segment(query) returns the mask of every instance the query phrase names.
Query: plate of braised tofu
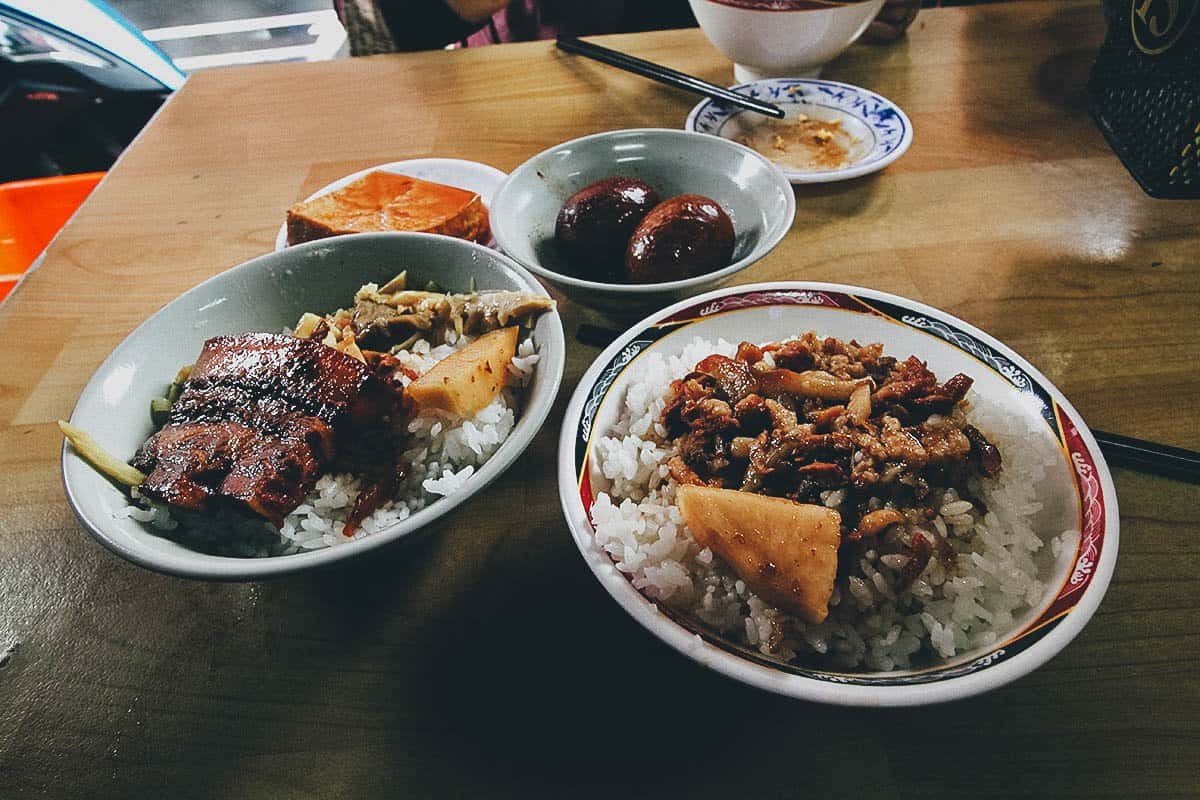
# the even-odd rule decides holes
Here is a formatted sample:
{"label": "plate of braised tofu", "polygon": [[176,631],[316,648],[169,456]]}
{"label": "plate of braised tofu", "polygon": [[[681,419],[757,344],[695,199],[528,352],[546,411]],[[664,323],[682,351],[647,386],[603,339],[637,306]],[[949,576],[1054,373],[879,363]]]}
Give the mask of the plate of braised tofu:
{"label": "plate of braised tofu", "polygon": [[480,163],[461,159],[429,158],[392,162],[364,169],[333,182],[287,209],[286,218],[276,237],[275,250],[281,250],[291,245],[344,234],[374,232],[418,232],[446,235],[486,245],[493,245],[489,216],[492,195],[507,176],[499,169]]}

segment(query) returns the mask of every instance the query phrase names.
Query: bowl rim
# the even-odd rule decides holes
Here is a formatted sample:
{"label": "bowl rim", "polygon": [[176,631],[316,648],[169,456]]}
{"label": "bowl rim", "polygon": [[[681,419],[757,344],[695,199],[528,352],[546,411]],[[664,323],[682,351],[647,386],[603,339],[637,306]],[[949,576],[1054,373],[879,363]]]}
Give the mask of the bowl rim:
{"label": "bowl rim", "polygon": [[[755,80],[730,86],[730,90],[735,91],[783,81],[795,84],[821,84],[835,86],[884,103],[898,116],[903,124],[903,132],[899,144],[891,151],[878,158],[865,160],[837,170],[821,171],[791,169],[776,165],[792,184],[796,185],[840,182],[860,177],[883,170],[904,155],[911,146],[915,135],[911,120],[898,104],[875,91],[849,83],[819,78],[780,76]],[[685,130],[726,139],[721,133],[709,133],[698,130],[699,118],[706,108],[723,105],[712,98],[704,98],[691,109],[684,123]],[[735,115],[743,112],[732,112],[730,119]],[[802,105],[798,103],[784,103],[788,105]]]}
{"label": "bowl rim", "polygon": [[504,244],[517,239],[504,228],[501,214],[493,214],[491,219],[492,233],[501,251],[530,271],[552,282],[584,290],[600,290],[610,294],[637,295],[686,291],[724,280],[759,261],[773,250],[793,227],[796,211],[796,199],[791,183],[776,164],[755,150],[722,137],[674,128],[630,128],[604,131],[561,142],[534,155],[513,170],[497,189],[493,199],[494,206],[500,208],[517,177],[536,169],[534,162],[565,148],[597,140],[631,136],[699,139],[711,144],[711,140],[722,142],[718,147],[729,147],[750,156],[764,165],[777,181],[785,197],[785,223],[779,225],[779,230],[763,237],[749,253],[726,267],[689,278],[672,281],[638,284],[614,283],[587,280],[551,270],[534,261],[528,261],[512,253]]}
{"label": "bowl rim", "polygon": [[[592,573],[619,605],[654,636],[697,663],[742,683],[796,699],[846,706],[881,707],[925,705],[960,699],[997,688],[1030,673],[1062,650],[1086,625],[1101,602],[1110,583],[1119,548],[1119,508],[1111,475],[1091,432],[1073,406],[1049,380],[1010,347],[972,325],[937,308],[898,295],[862,287],[823,282],[785,281],[727,287],[674,303],[634,324],[599,354],[580,379],[566,409],[559,440],[558,463],[559,497],[572,538]],[[852,684],[791,673],[735,654],[690,631],[662,611],[618,572],[607,554],[595,549],[591,523],[581,501],[575,459],[575,445],[585,404],[599,375],[618,354],[645,329],[680,312],[719,299],[760,292],[828,292],[894,303],[905,309],[957,327],[1004,356],[1042,386],[1072,424],[1093,461],[1105,515],[1101,554],[1089,581],[1073,607],[1049,632],[1013,656],[997,660],[995,651],[968,663],[975,671],[911,685]],[[653,343],[638,354],[653,349]]]}
{"label": "bowl rim", "polygon": [[[79,469],[92,470],[64,439],[61,446],[60,474],[68,504],[83,527],[106,548],[130,562],[159,573],[186,578],[214,581],[250,581],[270,578],[331,565],[415,535],[473,497],[502,475],[532,442],[542,428],[556,401],[565,365],[565,337],[558,307],[542,315],[551,321],[546,327],[547,340],[541,344],[538,370],[544,370],[549,383],[535,400],[526,404],[509,435],[492,456],[474,472],[462,490],[436,500],[412,515],[371,535],[341,545],[285,555],[259,558],[224,556],[195,551],[178,544],[179,550],[159,550],[128,545],[122,535],[111,535],[106,529],[108,521],[102,514],[94,520],[82,497],[83,487],[73,485],[69,473]],[[99,364],[82,389],[69,418],[74,423],[100,376],[107,373],[125,348],[143,334],[143,330],[167,308],[193,292],[241,272],[268,268],[272,263],[296,258],[309,250],[339,246],[336,240],[417,239],[433,241],[435,246],[462,247],[483,256],[499,259],[531,292],[549,297],[544,287],[517,262],[494,249],[476,243],[437,234],[402,232],[375,232],[331,237],[262,254],[215,274],[167,302],[128,333]],[[147,529],[145,536],[157,536]]]}

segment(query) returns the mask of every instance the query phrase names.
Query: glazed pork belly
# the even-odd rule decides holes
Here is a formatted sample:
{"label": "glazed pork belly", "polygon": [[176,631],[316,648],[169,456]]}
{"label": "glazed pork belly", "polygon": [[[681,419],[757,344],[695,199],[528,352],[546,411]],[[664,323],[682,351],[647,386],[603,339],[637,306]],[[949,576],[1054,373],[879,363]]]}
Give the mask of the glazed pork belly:
{"label": "glazed pork belly", "polygon": [[243,507],[278,526],[301,503],[323,472],[347,450],[360,454],[371,449],[362,442],[391,442],[391,421],[401,408],[400,389],[376,377],[367,365],[319,342],[278,334],[254,333],[208,339],[162,429],[144,443],[132,464],[149,475],[138,491],[147,497],[190,511],[207,511],[226,504]]}

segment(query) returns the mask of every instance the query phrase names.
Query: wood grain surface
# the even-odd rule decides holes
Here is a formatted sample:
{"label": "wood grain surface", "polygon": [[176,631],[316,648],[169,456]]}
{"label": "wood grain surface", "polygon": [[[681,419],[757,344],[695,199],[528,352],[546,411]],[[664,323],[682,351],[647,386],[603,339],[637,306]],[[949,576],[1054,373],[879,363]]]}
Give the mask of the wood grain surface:
{"label": "wood grain surface", "polygon": [[[332,179],[376,163],[421,156],[469,157],[509,170],[546,146],[606,128],[680,126],[694,98],[536,43],[475,50],[217,70],[193,75],[122,158],[0,312],[0,797],[612,797],[1111,798],[1200,796],[1200,636],[1200,488],[1115,470],[1123,530],[1115,580],[1093,621],[1061,655],[1028,677],[983,697],[936,707],[889,711],[824,707],[776,698],[707,672],[660,644],[623,614],[589,575],[562,522],[554,484],[555,438],[569,391],[598,350],[573,340],[579,323],[603,321],[564,302],[570,348],[563,394],[545,429],[511,471],[418,544],[393,547],[342,567],[261,584],[215,585],[162,577],[125,563],[95,543],[74,520],[61,491],[57,418],[67,416],[93,368],[139,322],[196,282],[270,249],[285,206]],[[1095,427],[1199,449],[1200,204],[1151,200],[1138,190],[1088,119],[1082,85],[1104,31],[1100,3],[1046,2],[923,11],[906,40],[889,47],[852,46],[824,75],[869,87],[903,105],[917,134],[910,152],[882,174],[839,185],[799,187],[796,224],[784,242],[741,280],[817,279],[887,290],[944,308],[1008,342],[1047,374]],[[696,30],[610,37],[603,43],[728,85],[731,68]]]}

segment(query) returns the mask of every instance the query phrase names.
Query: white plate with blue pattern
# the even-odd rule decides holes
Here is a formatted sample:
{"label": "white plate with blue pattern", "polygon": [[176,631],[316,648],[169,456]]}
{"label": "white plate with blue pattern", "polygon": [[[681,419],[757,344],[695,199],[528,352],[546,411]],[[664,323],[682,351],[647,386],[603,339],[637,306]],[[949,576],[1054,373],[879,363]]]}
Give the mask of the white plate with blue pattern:
{"label": "white plate with blue pattern", "polygon": [[788,114],[786,120],[778,121],[707,98],[692,109],[684,126],[686,130],[714,135],[744,143],[759,126],[783,124],[798,121],[800,116],[828,122],[839,122],[846,151],[845,165],[832,168],[803,167],[789,162],[787,153],[770,146],[755,148],[776,163],[793,184],[836,182],[858,177],[878,171],[895,161],[907,150],[913,139],[912,125],[905,113],[892,101],[866,89],[841,82],[803,78],[771,78],[731,87],[733,91],[778,105]]}

